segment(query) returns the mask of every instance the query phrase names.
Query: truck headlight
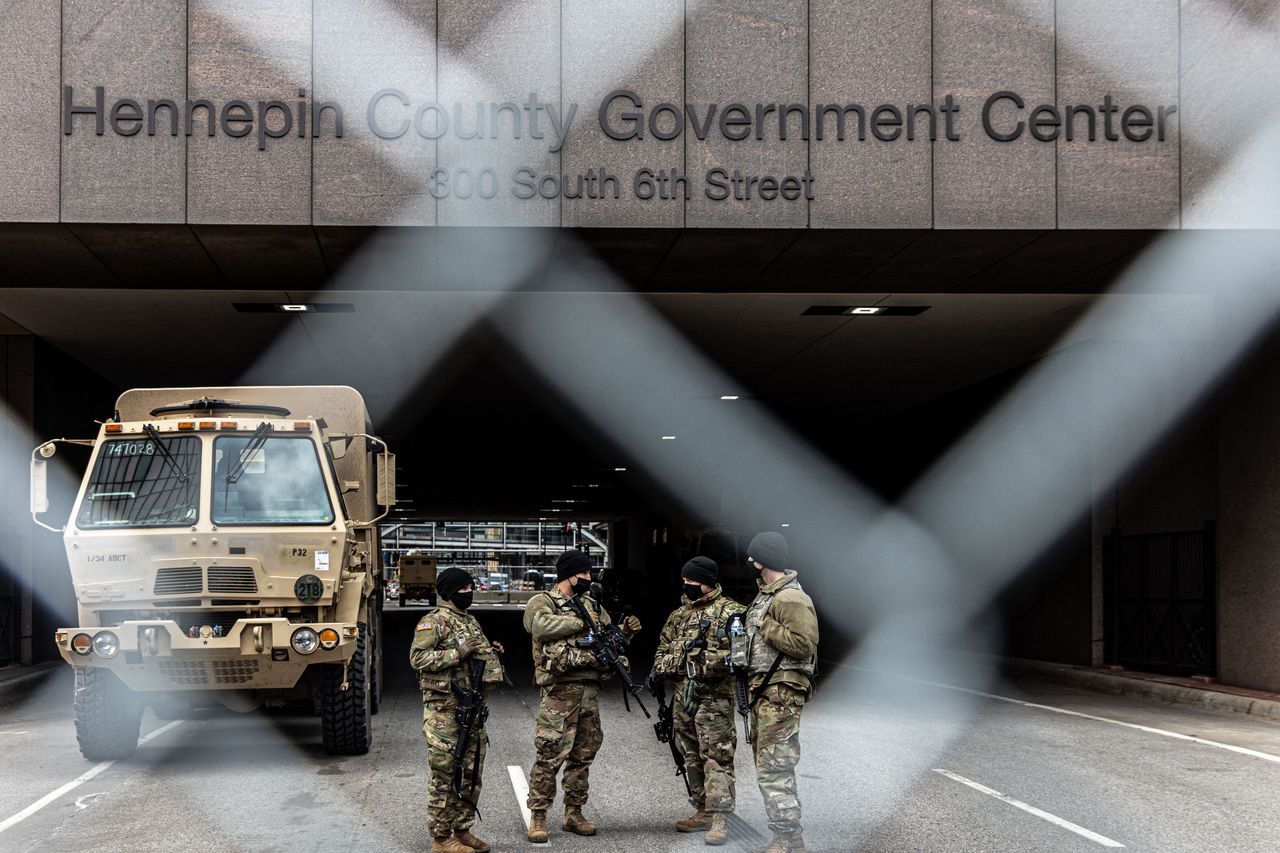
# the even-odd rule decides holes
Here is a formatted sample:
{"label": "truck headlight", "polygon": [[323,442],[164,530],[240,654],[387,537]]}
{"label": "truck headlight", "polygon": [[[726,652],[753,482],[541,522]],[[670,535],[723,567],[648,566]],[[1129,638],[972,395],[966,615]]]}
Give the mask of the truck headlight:
{"label": "truck headlight", "polygon": [[293,634],[291,640],[291,644],[294,650],[300,654],[308,655],[314,652],[318,647],[320,643],[319,638],[314,630],[308,627],[303,627],[296,630]]}
{"label": "truck headlight", "polygon": [[328,651],[336,648],[339,642],[339,636],[337,631],[332,628],[324,628],[319,633],[318,637],[320,647],[324,650]]}
{"label": "truck headlight", "polygon": [[103,658],[112,658],[119,652],[119,639],[115,634],[109,631],[103,631],[96,634],[93,638],[92,645],[95,652]]}
{"label": "truck headlight", "polygon": [[71,641],[71,647],[74,652],[85,657],[91,653],[93,645],[93,641],[89,634],[81,633],[74,636]]}

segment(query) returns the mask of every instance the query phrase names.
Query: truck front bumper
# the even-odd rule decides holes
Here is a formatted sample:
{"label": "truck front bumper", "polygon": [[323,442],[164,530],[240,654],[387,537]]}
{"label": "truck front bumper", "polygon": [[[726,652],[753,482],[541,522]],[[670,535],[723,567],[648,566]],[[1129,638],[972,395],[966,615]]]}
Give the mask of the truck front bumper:
{"label": "truck front bumper", "polygon": [[[224,636],[189,636],[172,620],[127,621],[116,627],[58,629],[54,640],[64,660],[75,667],[97,667],[111,670],[132,690],[143,692],[184,690],[285,689],[295,686],[308,665],[342,663],[354,656],[359,630],[355,623],[293,623],[283,618],[248,618],[237,620]],[[307,627],[319,634],[324,628],[334,629],[340,638],[333,649],[317,648],[309,654],[301,654],[290,645],[294,632]],[[86,655],[75,651],[77,637],[84,634],[91,640],[104,631],[116,636],[119,651],[108,658],[91,649]]]}

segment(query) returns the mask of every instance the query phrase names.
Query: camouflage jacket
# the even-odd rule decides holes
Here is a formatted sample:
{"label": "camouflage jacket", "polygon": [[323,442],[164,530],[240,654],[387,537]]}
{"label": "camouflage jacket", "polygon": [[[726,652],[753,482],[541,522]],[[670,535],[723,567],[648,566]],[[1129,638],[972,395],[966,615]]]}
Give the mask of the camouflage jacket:
{"label": "camouflage jacket", "polygon": [[[589,649],[577,647],[575,641],[587,634],[586,626],[568,607],[569,596],[564,595],[556,586],[543,593],[534,595],[526,605],[523,622],[532,639],[532,653],[535,670],[535,684],[541,687],[564,682],[599,682],[604,675],[593,652]],[[610,615],[593,599],[585,595],[581,598],[598,624],[610,624]]]}
{"label": "camouflage jacket", "polygon": [[[713,591],[695,600],[682,596],[682,604],[668,617],[660,635],[653,668],[657,674],[679,679],[688,677],[698,681],[732,689],[725,660],[730,651],[726,625],[731,615],[744,613],[744,607],[724,594],[719,584]],[[685,649],[685,644],[696,640],[706,620],[706,648]]]}
{"label": "camouflage jacket", "polygon": [[746,612],[746,629],[751,643],[749,664],[753,689],[758,688],[775,660],[779,660],[779,666],[769,683],[784,683],[808,693],[816,666],[819,629],[815,608],[811,599],[801,588],[796,571],[788,571],[769,585],[759,580],[760,591]]}
{"label": "camouflage jacket", "polygon": [[462,687],[470,687],[465,661],[461,659],[461,645],[471,638],[481,639],[481,646],[474,654],[486,660],[485,684],[501,680],[501,669],[493,649],[476,619],[445,600],[441,600],[438,609],[422,617],[417,625],[410,651],[410,665],[417,671],[425,699],[434,694],[449,694],[454,678]]}

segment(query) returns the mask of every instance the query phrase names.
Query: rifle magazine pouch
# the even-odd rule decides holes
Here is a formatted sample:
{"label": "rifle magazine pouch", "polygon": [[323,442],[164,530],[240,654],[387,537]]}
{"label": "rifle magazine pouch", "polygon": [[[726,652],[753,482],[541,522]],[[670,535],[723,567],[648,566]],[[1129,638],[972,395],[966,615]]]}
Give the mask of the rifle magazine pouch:
{"label": "rifle magazine pouch", "polygon": [[485,665],[482,678],[482,683],[487,684],[495,684],[504,682],[504,674],[502,664],[494,654],[485,659]]}

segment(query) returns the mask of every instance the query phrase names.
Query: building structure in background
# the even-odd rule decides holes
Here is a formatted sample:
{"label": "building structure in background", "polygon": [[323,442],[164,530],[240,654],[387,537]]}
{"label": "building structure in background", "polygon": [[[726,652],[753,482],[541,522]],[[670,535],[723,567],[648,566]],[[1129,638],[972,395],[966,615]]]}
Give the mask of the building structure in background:
{"label": "building structure in background", "polygon": [[[528,0],[382,0],[357,6],[320,0],[108,2],[20,0],[7,10],[0,45],[0,393],[11,428],[0,430],[0,664],[50,658],[49,629],[72,605],[62,557],[30,527],[25,511],[26,435],[72,434],[125,387],[276,382],[354,384],[399,438],[409,531],[433,518],[537,518],[557,500],[584,500],[572,515],[609,522],[608,561],[664,596],[697,532],[730,527],[751,459],[723,465],[712,501],[680,494],[641,461],[664,436],[602,430],[589,414],[616,409],[622,396],[589,400],[536,359],[572,337],[606,346],[650,314],[672,330],[661,351],[684,341],[719,369],[725,386],[655,398],[651,408],[690,420],[672,439],[724,453],[695,416],[715,405],[756,407],[887,502],[903,498],[994,409],[1043,363],[1061,353],[1166,364],[1159,379],[1194,402],[1135,459],[1125,448],[1128,387],[1103,368],[1070,390],[1084,427],[1054,451],[1089,473],[1089,485],[1046,481],[1033,499],[1082,511],[1006,583],[982,618],[1000,625],[1007,654],[1207,675],[1244,687],[1280,690],[1280,587],[1271,564],[1280,547],[1275,334],[1243,347],[1259,328],[1256,304],[1225,283],[1224,264],[1149,272],[1169,244],[1228,259],[1260,256],[1280,222],[1267,179],[1248,160],[1272,115],[1275,31],[1265,17],[1209,0],[1123,4],[968,0],[837,2],[826,0]],[[567,336],[519,326],[545,305],[561,316],[587,302],[600,313]],[[443,552],[497,570],[505,549],[477,543]],[[1088,321],[1117,291],[1131,306],[1123,328]],[[752,523],[790,527],[797,542],[824,534],[780,512]],[[1206,362],[1223,363],[1217,382],[1190,384]],[[325,357],[346,338],[373,343]]]}

